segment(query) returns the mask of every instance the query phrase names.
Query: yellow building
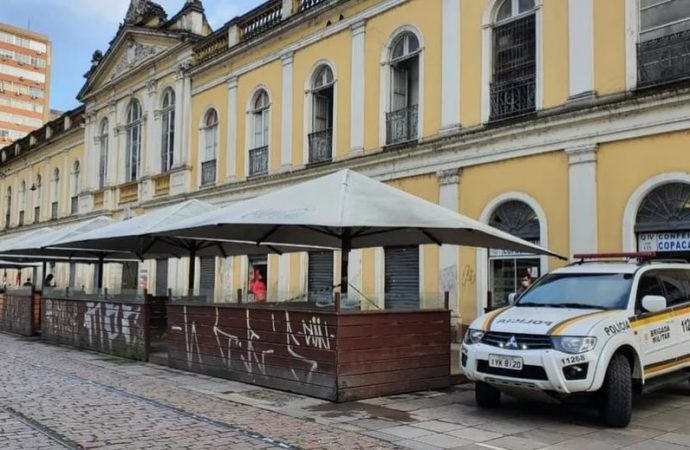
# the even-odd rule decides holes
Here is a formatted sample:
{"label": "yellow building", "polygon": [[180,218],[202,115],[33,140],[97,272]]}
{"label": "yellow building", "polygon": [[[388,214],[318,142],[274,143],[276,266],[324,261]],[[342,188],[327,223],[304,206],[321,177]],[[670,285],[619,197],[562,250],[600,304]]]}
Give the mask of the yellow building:
{"label": "yellow building", "polygon": [[[97,55],[80,96],[84,108],[67,114],[58,137],[41,138],[55,132],[55,122],[1,152],[7,234],[44,225],[52,216],[41,209],[38,225],[18,224],[20,211],[31,211],[38,194],[44,207],[58,200],[56,225],[100,214],[120,219],[192,197],[223,205],[348,166],[421,197],[565,254],[658,249],[668,256],[687,258],[690,247],[690,157],[684,150],[690,142],[689,59],[684,50],[690,41],[690,5],[680,0],[271,0],[213,32],[207,25],[200,0],[188,0],[170,20],[154,2],[133,0],[124,24],[104,56]],[[349,274],[353,287],[381,306],[409,306],[449,291],[459,325],[467,324],[484,309],[504,302],[527,271],[534,278],[563,263],[553,259],[495,251],[426,246],[419,248],[384,248],[353,252]],[[337,267],[337,254],[296,254],[250,260],[244,257],[196,261],[199,288],[215,288],[217,300],[247,285],[251,272],[259,270],[277,299],[328,286]],[[142,263],[138,273],[149,288],[184,288],[185,259]],[[109,284],[136,285],[131,266],[122,274],[111,268]],[[23,186],[33,186],[40,171],[43,184],[29,196]],[[74,270],[74,283],[88,285],[90,277]],[[83,117],[84,128],[75,127],[76,117]],[[47,192],[54,181],[57,195]]]}

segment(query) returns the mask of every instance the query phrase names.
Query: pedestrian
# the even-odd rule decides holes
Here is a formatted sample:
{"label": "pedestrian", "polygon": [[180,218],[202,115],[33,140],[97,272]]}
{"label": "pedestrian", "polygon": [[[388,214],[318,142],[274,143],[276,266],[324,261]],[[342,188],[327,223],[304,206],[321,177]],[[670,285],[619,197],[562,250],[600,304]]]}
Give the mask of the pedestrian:
{"label": "pedestrian", "polygon": [[31,277],[28,277],[24,283],[23,284],[24,287],[33,287],[33,285],[31,281]]}
{"label": "pedestrian", "polygon": [[264,302],[266,299],[266,285],[264,281],[263,282],[263,277],[259,269],[254,269],[253,278],[250,283],[250,292],[254,294],[254,298],[255,302]]}
{"label": "pedestrian", "polygon": [[54,287],[54,283],[53,281],[54,277],[53,274],[48,274],[45,279],[44,283],[44,287]]}
{"label": "pedestrian", "polygon": [[522,294],[524,292],[531,286],[532,282],[531,273],[527,270],[525,270],[522,274],[520,278],[520,285],[519,285],[516,293],[518,296]]}

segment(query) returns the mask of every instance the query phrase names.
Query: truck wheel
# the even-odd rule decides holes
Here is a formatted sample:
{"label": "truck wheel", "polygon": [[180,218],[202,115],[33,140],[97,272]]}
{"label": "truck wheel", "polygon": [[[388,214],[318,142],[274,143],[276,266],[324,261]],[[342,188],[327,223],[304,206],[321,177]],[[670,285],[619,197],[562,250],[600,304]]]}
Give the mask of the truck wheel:
{"label": "truck wheel", "polygon": [[632,407],[632,381],[630,364],[627,358],[621,354],[615,354],[608,367],[603,385],[600,391],[601,395],[599,408],[600,418],[604,425],[611,427],[625,427],[630,423]]}
{"label": "truck wheel", "polygon": [[487,408],[491,408],[498,407],[501,402],[501,392],[487,383],[477,381],[475,384],[475,396],[476,402],[480,407]]}

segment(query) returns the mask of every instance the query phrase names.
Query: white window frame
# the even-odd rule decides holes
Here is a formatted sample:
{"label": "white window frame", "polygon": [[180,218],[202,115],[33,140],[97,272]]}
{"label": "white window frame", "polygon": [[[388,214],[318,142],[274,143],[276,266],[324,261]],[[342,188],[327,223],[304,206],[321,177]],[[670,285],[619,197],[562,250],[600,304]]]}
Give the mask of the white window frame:
{"label": "white window frame", "polygon": [[[319,71],[325,66],[329,67],[333,75],[333,80],[330,84],[333,88],[333,103],[331,113],[333,117],[332,138],[332,146],[331,151],[332,159],[335,159],[336,142],[338,118],[338,95],[336,69],[334,63],[329,60],[321,59],[312,65],[305,83],[304,123],[303,144],[303,164],[309,164],[309,134],[313,132],[313,98],[315,78]],[[322,86],[319,90],[324,88]]]}
{"label": "white window frame", "polygon": [[255,101],[257,96],[262,90],[265,91],[268,97],[268,106],[261,109],[267,111],[267,116],[268,130],[266,139],[268,147],[268,173],[271,173],[272,135],[272,94],[266,85],[259,85],[253,90],[248,98],[245,111],[245,158],[244,169],[245,177],[249,177],[249,151],[257,147],[254,146],[254,115],[256,111],[254,108]]}
{"label": "white window frame", "polygon": [[[125,171],[125,182],[135,182],[141,177],[141,167],[143,134],[143,111],[141,102],[137,99],[132,99],[127,106],[125,113],[125,159],[124,163]],[[138,116],[132,118],[131,113],[135,105],[138,107]],[[136,142],[133,139],[134,129],[138,129],[138,138]],[[132,175],[132,164],[135,163],[136,172],[134,178]],[[133,162],[135,146],[136,146],[136,160]]]}
{"label": "white window frame", "polygon": [[[174,163],[175,144],[175,140],[174,136],[177,131],[175,126],[176,114],[176,94],[172,86],[164,89],[161,101],[161,150],[160,158],[161,163],[160,172],[169,172]],[[167,167],[163,167],[163,156],[164,152],[167,156]],[[169,100],[168,104],[166,106],[166,100]]]}
{"label": "white window frame", "polygon": [[[209,106],[205,108],[199,127],[199,167],[197,181],[198,186],[202,186],[202,163],[215,159],[216,163],[216,171],[214,179],[214,183],[210,183],[204,186],[212,185],[218,183],[219,156],[218,151],[219,147],[220,127],[220,118],[218,110],[215,106]],[[213,138],[212,152],[215,157],[210,159],[207,156],[207,150],[209,137]],[[213,111],[216,116],[216,121],[214,125],[210,126],[206,124],[207,118]]]}
{"label": "white window frame", "polygon": [[98,140],[99,146],[99,162],[97,178],[98,176],[98,188],[103,189],[107,183],[108,173],[109,131],[109,122],[107,118],[103,118],[100,124]]}

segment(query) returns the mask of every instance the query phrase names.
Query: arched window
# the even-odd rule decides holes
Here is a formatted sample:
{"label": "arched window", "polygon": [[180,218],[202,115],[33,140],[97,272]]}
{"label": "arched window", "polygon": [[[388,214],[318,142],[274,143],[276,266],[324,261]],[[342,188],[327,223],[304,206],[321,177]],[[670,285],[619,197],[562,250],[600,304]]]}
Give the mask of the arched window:
{"label": "arched window", "polygon": [[681,258],[690,261],[690,209],[690,184],[679,182],[671,182],[660,186],[651,191],[641,202],[636,215],[635,231],[637,236],[638,251],[653,251],[666,258]]}
{"label": "arched window", "polygon": [[71,177],[71,214],[78,214],[78,201],[79,183],[80,167],[80,163],[77,159],[73,164],[72,172]]}
{"label": "arched window", "polygon": [[126,152],[125,171],[126,181],[134,181],[138,179],[139,175],[139,170],[141,150],[142,114],[142,110],[140,104],[137,100],[132,100],[127,110],[126,121]]}
{"label": "arched window", "polygon": [[10,226],[11,215],[12,195],[12,191],[11,187],[8,187],[6,192],[5,205],[5,228],[9,228]]}
{"label": "arched window", "polygon": [[18,225],[20,226],[24,225],[24,220],[26,204],[26,181],[21,181],[18,194],[18,202],[19,216]]}
{"label": "arched window", "polygon": [[665,82],[690,76],[690,67],[688,63],[686,53],[687,43],[690,38],[690,3],[686,0],[644,0],[638,2],[640,10],[639,15],[638,77],[638,85],[643,86]]}
{"label": "arched window", "polygon": [[162,123],[161,172],[167,172],[172,168],[173,162],[175,123],[175,94],[172,88],[167,88],[164,92],[162,102],[161,115]]}
{"label": "arched window", "polygon": [[58,212],[59,190],[59,182],[60,176],[59,169],[55,168],[53,172],[51,191],[51,219],[55,221],[58,217]]}
{"label": "arched window", "polygon": [[390,51],[389,61],[390,67],[390,94],[388,110],[386,117],[386,144],[389,145],[401,143],[417,139],[418,135],[419,107],[420,61],[419,56],[421,49],[419,40],[415,34],[409,31],[401,33],[393,42]]}
{"label": "arched window", "polygon": [[312,115],[311,132],[309,135],[309,162],[312,163],[322,162],[331,160],[332,155],[333,135],[334,82],[334,77],[332,69],[328,65],[324,64],[317,68],[314,74],[311,85],[311,93]]}
{"label": "arched window", "polygon": [[212,108],[207,111],[204,118],[201,130],[202,140],[201,171],[201,186],[212,184],[216,181],[216,167],[218,143],[218,115],[216,110]]}
{"label": "arched window", "polygon": [[498,120],[530,113],[536,110],[536,12],[534,0],[503,0],[496,9],[492,40],[493,44],[493,69],[490,90],[491,103],[490,120]]}
{"label": "arched window", "polygon": [[269,138],[270,118],[270,103],[268,94],[265,89],[259,89],[253,97],[250,111],[252,131],[252,140],[249,152],[249,176],[264,174],[268,173]]}
{"label": "arched window", "polygon": [[34,193],[34,217],[33,219],[34,223],[38,223],[40,220],[41,195],[42,185],[42,178],[40,174],[38,174],[35,179],[35,183],[32,189]]}
{"label": "arched window", "polygon": [[103,119],[100,126],[98,141],[99,143],[99,162],[98,183],[99,189],[103,189],[105,185],[107,177],[108,159],[108,154],[109,124],[107,119]]}
{"label": "arched window", "polygon": [[[519,292],[521,280],[527,276],[533,279],[540,276],[540,259],[536,255],[500,250],[490,250],[489,256],[490,268],[490,287],[491,297],[490,306],[495,306],[507,303],[508,297],[511,293]],[[492,214],[489,221],[489,225],[518,237],[539,245],[541,241],[540,223],[537,214],[528,204],[517,200],[510,200],[500,205]]]}

